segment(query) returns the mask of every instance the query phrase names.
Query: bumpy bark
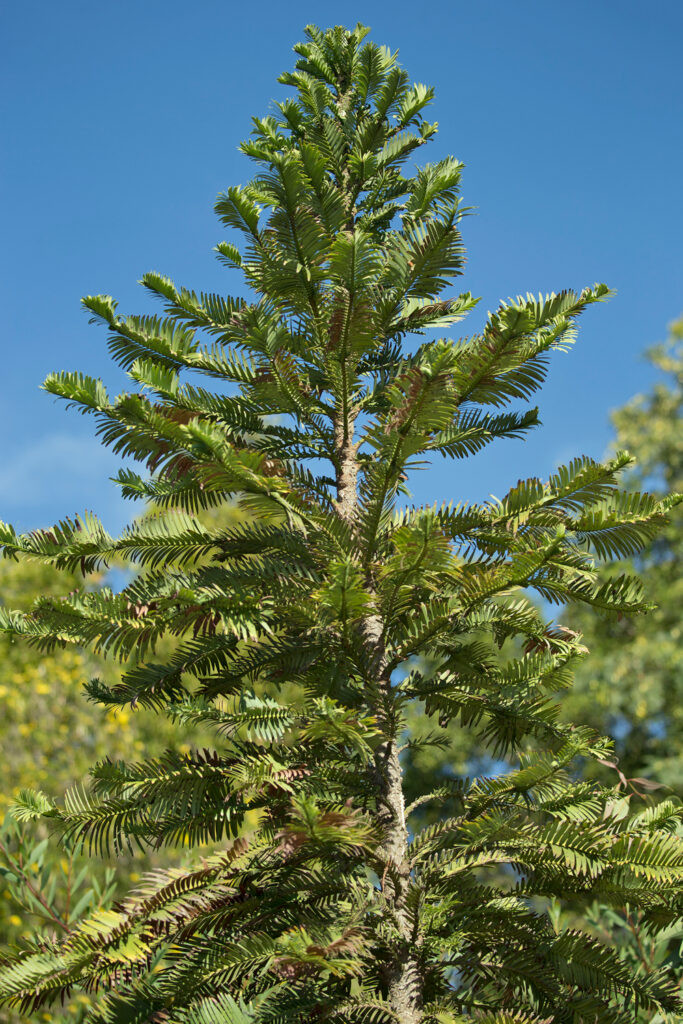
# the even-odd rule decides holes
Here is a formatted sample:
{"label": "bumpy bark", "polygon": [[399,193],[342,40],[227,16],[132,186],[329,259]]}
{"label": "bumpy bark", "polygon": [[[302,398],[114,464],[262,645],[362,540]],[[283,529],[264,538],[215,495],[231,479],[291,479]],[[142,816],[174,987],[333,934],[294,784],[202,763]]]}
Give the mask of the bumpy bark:
{"label": "bumpy bark", "polygon": [[[376,710],[379,727],[385,737],[374,755],[378,812],[384,835],[383,854],[388,865],[381,885],[399,935],[397,953],[387,967],[388,996],[390,1005],[401,1024],[418,1024],[421,1019],[422,979],[406,903],[409,876],[407,831],[401,769],[394,717],[394,700],[383,639],[383,624],[380,616],[374,612],[362,621],[361,630],[370,672],[377,682],[379,698]],[[357,508],[357,449],[353,441],[353,424],[336,424],[337,460],[337,509],[339,516],[352,526]]]}
{"label": "bumpy bark", "polygon": [[383,626],[380,616],[375,614],[367,617],[362,626],[366,649],[375,677],[379,682],[380,700],[378,709],[378,724],[385,738],[376,751],[375,766],[378,794],[378,810],[385,837],[384,850],[387,866],[383,882],[384,892],[400,937],[399,947],[395,957],[388,967],[389,1003],[402,1024],[417,1024],[421,1018],[422,979],[415,951],[415,938],[406,905],[409,875],[408,844],[402,777],[393,711],[394,701],[382,636]]}
{"label": "bumpy bark", "polygon": [[354,425],[353,420],[350,416],[346,416],[340,411],[334,425],[336,464],[337,513],[348,525],[353,525],[357,502],[357,478],[358,472],[357,447],[354,443]]}

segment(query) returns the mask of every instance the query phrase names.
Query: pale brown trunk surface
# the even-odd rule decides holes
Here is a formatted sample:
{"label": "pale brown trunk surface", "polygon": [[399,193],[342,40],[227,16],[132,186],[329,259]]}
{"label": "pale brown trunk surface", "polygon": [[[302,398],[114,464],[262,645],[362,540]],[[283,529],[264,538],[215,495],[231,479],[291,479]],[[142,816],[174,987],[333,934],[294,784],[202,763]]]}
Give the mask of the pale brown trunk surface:
{"label": "pale brown trunk surface", "polygon": [[351,525],[354,517],[357,501],[357,485],[358,465],[356,456],[357,450],[353,438],[353,421],[345,423],[341,414],[334,426],[335,438],[335,447],[338,459],[337,474],[337,511],[341,519]]}
{"label": "pale brown trunk surface", "polygon": [[379,680],[383,699],[378,711],[378,725],[388,738],[378,748],[375,759],[379,818],[385,833],[384,852],[389,865],[383,881],[384,894],[392,910],[392,916],[401,937],[402,950],[388,966],[388,990],[390,1006],[402,1024],[417,1024],[421,1020],[422,990],[422,979],[414,948],[415,939],[406,906],[406,898],[409,880],[408,843],[401,769],[394,722],[389,718],[393,704],[390,679],[387,671],[380,616],[372,615],[363,622],[364,638],[375,676]]}
{"label": "pale brown trunk surface", "polygon": [[[391,908],[392,916],[400,934],[402,949],[387,967],[387,976],[389,1003],[401,1024],[418,1024],[422,1017],[422,977],[414,950],[414,939],[405,903],[409,878],[407,833],[401,769],[392,713],[393,707],[392,689],[383,640],[383,622],[378,614],[365,617],[361,629],[370,671],[379,685],[380,699],[376,712],[379,726],[386,738],[377,750],[375,758],[378,812],[384,831],[384,852],[388,865],[383,882],[384,895]],[[338,461],[337,476],[337,512],[344,521],[352,526],[357,506],[357,449],[353,441],[353,424],[343,423],[341,415],[335,426],[335,438]]]}

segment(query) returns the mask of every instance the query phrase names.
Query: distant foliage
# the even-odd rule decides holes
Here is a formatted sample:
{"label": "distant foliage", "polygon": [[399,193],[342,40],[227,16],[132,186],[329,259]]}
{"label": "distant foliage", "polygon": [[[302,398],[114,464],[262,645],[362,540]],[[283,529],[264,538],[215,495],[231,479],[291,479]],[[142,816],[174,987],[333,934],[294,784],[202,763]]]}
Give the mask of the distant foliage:
{"label": "distant foliage", "polygon": [[[0,698],[2,709],[3,788],[0,794],[0,803],[6,807],[22,788],[38,785],[60,795],[77,778],[84,778],[94,758],[106,750],[114,758],[127,756],[132,750],[142,751],[145,739],[135,727],[130,709],[112,709],[109,713],[83,700],[83,685],[92,676],[102,674],[103,663],[83,648],[59,648],[41,654],[25,644],[17,643],[6,633],[0,637]],[[5,606],[28,609],[38,597],[48,600],[63,599],[83,581],[74,575],[67,576],[37,562],[0,563],[0,593]]]}
{"label": "distant foliage", "polygon": [[[404,501],[411,472],[433,457],[469,458],[498,438],[521,437],[538,422],[527,402],[546,378],[551,353],[572,343],[579,314],[610,294],[604,285],[501,303],[480,333],[455,342],[439,337],[475,306],[471,295],[446,292],[463,270],[461,164],[450,158],[412,170],[411,158],[437,131],[423,116],[433,91],[411,82],[389,51],[364,41],[367,29],[308,29],[294,70],[279,79],[295,93],[255,126],[242,150],[258,165],[255,179],[218,197],[217,212],[232,235],[217,247],[221,261],[241,273],[249,298],[197,294],[154,272],[142,280],[165,308],[165,317],[123,317],[110,296],[88,297],[84,305],[109,334],[110,352],[131,378],[132,391],[111,399],[101,382],[79,373],[55,373],[45,387],[94,419],[101,440],[140,465],[119,475],[124,496],[154,502],[158,512],[114,538],[90,515],[24,536],[0,526],[4,555],[86,574],[125,556],[140,572],[120,594],[105,589],[39,599],[29,613],[5,611],[0,620],[6,633],[49,652],[69,643],[122,661],[121,679],[90,681],[89,697],[106,709],[153,709],[163,719],[212,729],[212,747],[100,762],[59,802],[40,792],[24,794],[14,813],[22,822],[47,821],[70,843],[108,859],[129,850],[207,846],[190,869],[155,870],[124,899],[78,923],[67,936],[38,936],[0,965],[0,996],[29,1015],[73,989],[96,993],[93,1023],[274,1024],[322,1020],[371,1024],[549,1024],[622,1024],[679,1010],[676,981],[666,964],[643,971],[588,929],[562,922],[563,909],[630,905],[653,935],[675,921],[683,866],[678,803],[633,809],[620,788],[580,779],[577,765],[612,757],[611,741],[561,719],[559,699],[585,649],[575,631],[545,620],[526,595],[531,589],[551,603],[579,602],[610,617],[632,615],[650,607],[637,577],[627,572],[601,579],[598,559],[632,556],[661,531],[677,499],[619,492],[616,481],[633,460],[623,451],[604,464],[579,456],[547,480],[521,480],[501,501],[417,508]],[[405,712],[417,700],[437,726],[456,721],[513,770],[445,779],[404,801],[402,753],[433,738],[410,735]],[[199,515],[236,499],[251,519],[229,526]],[[422,827],[415,812],[431,803],[439,819]],[[428,335],[412,349],[404,341],[411,334]]]}
{"label": "distant foliage", "polygon": [[[64,933],[70,925],[112,901],[118,883],[128,888],[149,864],[148,858],[126,859],[113,868],[95,862],[68,843],[60,848],[41,821],[22,828],[7,811],[24,790],[39,786],[58,799],[78,780],[85,780],[92,761],[106,757],[117,760],[135,753],[161,751],[173,740],[177,746],[191,738],[180,734],[177,727],[148,713],[137,714],[129,708],[104,709],[85,700],[84,685],[92,676],[105,674],[112,682],[120,673],[81,647],[57,648],[48,654],[15,641],[6,633],[0,636],[0,748],[3,754],[0,766],[0,943],[5,946],[34,935],[37,929]],[[4,561],[0,566],[0,593],[6,606],[29,609],[38,598],[62,599],[84,581],[33,561]],[[92,1000],[81,994],[42,1016],[54,1021],[80,1021]],[[0,1022],[21,1020],[13,1013],[0,1009]],[[92,577],[87,583],[93,589],[102,581]]]}
{"label": "distant foliage", "polygon": [[[573,624],[583,631],[592,656],[578,670],[576,682],[563,707],[568,719],[590,722],[601,730],[615,734],[621,768],[628,777],[646,777],[683,794],[683,516],[679,507],[672,513],[670,523],[643,552],[610,572],[639,570],[655,609],[642,620],[625,619],[603,622],[585,615],[579,607],[573,613]],[[647,487],[661,494],[683,490],[683,318],[672,324],[667,342],[649,349],[648,359],[663,375],[650,392],[636,397],[613,414],[617,446],[630,448],[638,460],[628,479],[633,491]]]}

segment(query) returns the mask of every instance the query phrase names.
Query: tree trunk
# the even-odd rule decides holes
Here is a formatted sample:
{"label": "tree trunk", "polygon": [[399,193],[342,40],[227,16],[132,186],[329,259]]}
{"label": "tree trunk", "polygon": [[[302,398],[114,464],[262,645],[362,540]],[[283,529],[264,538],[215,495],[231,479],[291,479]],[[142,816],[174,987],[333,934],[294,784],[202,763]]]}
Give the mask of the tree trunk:
{"label": "tree trunk", "polygon": [[394,717],[394,702],[392,688],[386,665],[386,657],[382,637],[383,625],[379,615],[371,615],[364,621],[362,629],[368,657],[380,686],[380,701],[377,710],[378,725],[385,737],[375,754],[378,814],[385,835],[384,850],[388,867],[383,880],[383,892],[392,912],[392,918],[399,932],[400,944],[395,957],[387,966],[388,993],[390,1006],[402,1024],[418,1024],[421,1018],[422,990],[422,979],[415,947],[416,940],[406,905],[409,878],[408,843],[401,769]]}
{"label": "tree trunk", "polygon": [[[383,624],[379,614],[370,614],[361,623],[361,632],[371,674],[377,682],[379,694],[378,705],[375,709],[379,728],[385,737],[375,753],[375,771],[378,815],[384,832],[383,852],[387,862],[387,870],[382,882],[384,896],[391,909],[391,915],[399,933],[399,946],[386,971],[389,1003],[401,1024],[418,1024],[421,1019],[422,991],[422,978],[415,950],[415,938],[406,906],[406,898],[409,880],[408,845],[404,799],[394,714],[394,699],[383,639]],[[340,517],[352,527],[357,509],[357,449],[353,441],[353,421],[344,423],[341,415],[335,426],[335,436],[337,459],[337,510]]]}
{"label": "tree trunk", "polygon": [[341,519],[352,527],[357,505],[357,478],[358,472],[357,447],[354,443],[354,424],[353,419],[345,417],[340,412],[334,425],[335,451],[337,460],[336,473],[337,501],[337,512]]}

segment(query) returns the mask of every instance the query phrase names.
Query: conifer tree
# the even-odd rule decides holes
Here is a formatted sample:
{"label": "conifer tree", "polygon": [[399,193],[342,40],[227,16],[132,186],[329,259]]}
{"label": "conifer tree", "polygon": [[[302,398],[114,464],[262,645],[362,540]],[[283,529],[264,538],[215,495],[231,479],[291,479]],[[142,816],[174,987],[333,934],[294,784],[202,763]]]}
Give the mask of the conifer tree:
{"label": "conifer tree", "polygon": [[[433,457],[466,458],[498,439],[523,436],[538,420],[526,401],[543,383],[551,353],[573,342],[578,314],[609,295],[605,285],[503,302],[479,334],[455,341],[439,337],[474,307],[471,295],[449,293],[463,266],[459,161],[449,158],[412,170],[411,158],[437,131],[423,116],[433,90],[411,83],[391,52],[366,41],[366,28],[307,29],[294,70],[279,79],[295,93],[255,126],[242,151],[258,165],[254,179],[219,196],[216,212],[232,233],[217,253],[247,284],[246,297],[194,293],[153,272],[142,283],[165,307],[165,316],[122,316],[109,296],[86,297],[85,306],[108,332],[110,351],[133,381],[132,391],[111,399],[101,382],[75,372],[52,375],[44,387],[94,418],[103,443],[140,464],[117,478],[127,498],[153,502],[161,511],[113,538],[91,514],[22,536],[2,526],[3,553],[88,573],[123,554],[142,571],[120,594],[104,590],[38,601],[30,614],[3,613],[2,628],[46,650],[64,643],[95,649],[125,662],[121,683],[89,682],[89,697],[105,707],[140,707],[216,729],[216,748],[134,762],[104,760],[92,768],[90,789],[72,791],[58,807],[38,792],[23,795],[20,814],[45,816],[69,838],[104,856],[126,848],[211,844],[199,851],[195,871],[156,871],[115,907],[84,922],[64,938],[45,936],[5,959],[0,975],[2,997],[28,1014],[76,986],[102,994],[92,1021],[186,1024],[334,1021],[374,1024],[625,1022],[676,1009],[675,981],[660,969],[641,975],[590,934],[557,928],[549,908],[563,899],[637,905],[650,929],[666,928],[678,912],[683,859],[674,800],[633,814],[622,792],[575,780],[576,759],[610,758],[610,742],[559,720],[556,699],[582,652],[580,636],[543,619],[523,593],[530,589],[552,602],[580,601],[609,616],[647,610],[637,579],[623,576],[599,583],[594,560],[634,552],[659,530],[673,501],[619,492],[616,481],[629,455],[601,464],[579,456],[547,481],[522,480],[501,500],[414,508],[405,497],[410,472]],[[479,732],[491,751],[515,757],[515,769],[502,776],[452,779],[405,807],[402,786],[403,709],[420,700],[428,717]],[[236,498],[251,516],[241,527],[203,526],[201,512]],[[415,833],[410,815],[426,801],[441,807],[439,822]],[[177,638],[171,658],[154,658],[159,639]]]}

